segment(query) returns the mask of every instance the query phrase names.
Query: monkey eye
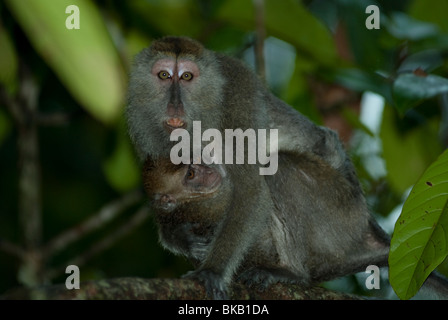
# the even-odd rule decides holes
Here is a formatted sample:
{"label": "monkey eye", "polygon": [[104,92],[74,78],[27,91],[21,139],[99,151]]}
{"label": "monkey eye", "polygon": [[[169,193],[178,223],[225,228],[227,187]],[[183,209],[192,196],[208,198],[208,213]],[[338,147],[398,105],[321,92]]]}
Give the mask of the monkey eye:
{"label": "monkey eye", "polygon": [[190,81],[193,77],[192,73],[190,72],[186,72],[182,74],[181,79],[188,81]]}
{"label": "monkey eye", "polygon": [[189,168],[186,175],[186,178],[189,180],[193,179],[195,177],[195,173],[193,169]]}
{"label": "monkey eye", "polygon": [[163,80],[170,79],[171,77],[171,75],[166,71],[161,71],[158,73],[158,77]]}

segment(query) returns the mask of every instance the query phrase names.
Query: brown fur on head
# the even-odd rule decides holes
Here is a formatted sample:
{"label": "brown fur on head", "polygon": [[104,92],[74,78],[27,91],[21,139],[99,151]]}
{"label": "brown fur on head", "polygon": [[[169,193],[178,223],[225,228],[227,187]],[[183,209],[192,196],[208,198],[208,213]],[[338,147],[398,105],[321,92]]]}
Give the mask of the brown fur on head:
{"label": "brown fur on head", "polygon": [[191,55],[196,57],[200,56],[203,52],[204,48],[202,44],[196,41],[189,38],[183,37],[179,37],[167,36],[153,42],[150,48],[152,52],[156,52],[173,53],[177,56],[182,53],[182,55]]}
{"label": "brown fur on head", "polygon": [[170,161],[163,161],[159,158],[154,159],[149,157],[145,161],[142,172],[142,176],[144,188],[147,194],[151,197],[155,194],[164,191],[166,183],[166,179],[174,173],[183,168],[175,165]]}

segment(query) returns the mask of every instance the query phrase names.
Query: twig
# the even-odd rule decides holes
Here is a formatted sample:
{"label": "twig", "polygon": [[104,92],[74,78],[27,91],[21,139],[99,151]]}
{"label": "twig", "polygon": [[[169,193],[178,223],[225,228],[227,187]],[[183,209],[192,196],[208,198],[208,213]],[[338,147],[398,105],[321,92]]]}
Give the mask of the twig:
{"label": "twig", "polygon": [[61,126],[69,124],[71,118],[70,114],[59,112],[61,113],[47,114],[38,114],[37,117],[37,121],[40,126]]}
{"label": "twig", "polygon": [[18,211],[19,221],[22,231],[24,246],[24,250],[28,253],[34,253],[35,258],[32,263],[26,258],[28,255],[23,256],[21,270],[27,270],[28,277],[25,284],[30,285],[41,282],[42,264],[37,249],[41,246],[42,236],[41,193],[41,184],[37,125],[36,118],[38,102],[38,87],[26,65],[20,65],[20,87],[19,91],[15,97],[11,97],[9,93],[2,87],[0,91],[0,98],[9,110],[16,123],[18,131],[17,145],[19,162],[18,163],[19,180],[18,201]]}
{"label": "twig", "polygon": [[255,18],[256,38],[254,50],[255,51],[255,55],[256,69],[259,75],[264,80],[266,76],[265,66],[264,51],[264,40],[266,36],[265,25],[265,19],[264,0],[253,0],[255,11]]}
{"label": "twig", "polygon": [[42,227],[40,185],[40,173],[38,136],[36,120],[38,91],[38,88],[30,72],[26,66],[22,66],[22,72],[20,90],[17,98],[17,102],[10,107],[17,109],[15,113],[19,132],[18,139],[19,171],[19,216],[24,233],[25,248],[34,249],[40,246],[42,238]]}
{"label": "twig", "polygon": [[149,209],[147,205],[144,205],[135,213],[127,223],[123,225],[119,228],[113,233],[97,242],[88,250],[61,266],[52,269],[47,271],[46,276],[48,279],[52,279],[62,273],[68,265],[75,265],[79,267],[85,264],[87,261],[100,252],[108,248],[112,245],[118,240],[130,232],[142,223],[149,215]]}
{"label": "twig", "polygon": [[127,208],[138,202],[143,196],[141,190],[135,190],[112,202],[102,207],[97,213],[87,220],[76,226],[64,232],[50,241],[43,249],[43,256],[47,258],[54,254],[61,249],[76,241],[88,233],[98,229],[119,215]]}
{"label": "twig", "polygon": [[2,251],[9,254],[14,256],[20,259],[20,260],[24,260],[26,254],[22,248],[6,240],[4,240],[0,238],[0,251]]}

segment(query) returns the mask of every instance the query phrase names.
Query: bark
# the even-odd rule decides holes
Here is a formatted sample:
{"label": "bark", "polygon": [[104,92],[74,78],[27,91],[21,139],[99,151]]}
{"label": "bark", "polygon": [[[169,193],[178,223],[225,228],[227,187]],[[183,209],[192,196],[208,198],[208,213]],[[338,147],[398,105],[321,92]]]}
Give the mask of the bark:
{"label": "bark", "polygon": [[[204,287],[200,283],[193,280],[185,279],[170,279],[156,278],[152,279],[134,278],[118,278],[102,280],[82,282],[79,289],[68,290],[64,284],[38,287],[29,289],[25,288],[14,289],[1,296],[0,299],[11,300],[18,299],[63,300],[75,299],[80,300],[198,300],[207,299]],[[233,284],[230,299],[241,300],[247,300],[251,299],[260,300],[359,300],[361,297],[333,291],[321,287],[303,288],[297,285],[278,283],[271,286],[263,292],[256,289],[246,287],[240,284]]]}

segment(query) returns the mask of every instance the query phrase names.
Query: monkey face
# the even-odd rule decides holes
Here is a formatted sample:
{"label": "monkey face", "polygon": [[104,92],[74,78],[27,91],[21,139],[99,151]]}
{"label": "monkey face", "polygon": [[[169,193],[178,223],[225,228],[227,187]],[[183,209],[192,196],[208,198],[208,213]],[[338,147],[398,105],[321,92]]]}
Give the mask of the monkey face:
{"label": "monkey face", "polygon": [[170,212],[182,205],[194,201],[202,201],[207,198],[215,195],[219,190],[222,183],[222,176],[217,169],[202,164],[178,165],[172,164],[169,159],[153,161],[149,157],[145,163],[143,173],[143,177],[145,189],[147,193],[154,202],[154,209],[166,212]]}
{"label": "monkey face", "polygon": [[182,96],[184,96],[183,91],[190,89],[199,81],[199,69],[196,63],[190,60],[182,59],[175,59],[175,57],[158,59],[152,66],[151,75],[154,81],[154,86],[159,90],[166,93],[167,97],[167,101],[165,117],[162,117],[164,127],[169,132],[177,128],[185,128],[187,124],[185,116],[185,111]]}
{"label": "monkey face", "polygon": [[144,159],[148,155],[167,155],[173,144],[170,140],[170,135],[173,130],[179,128],[185,129],[192,135],[192,123],[196,120],[204,123],[204,129],[219,127],[219,119],[221,119],[223,90],[225,81],[214,53],[205,49],[201,44],[193,40],[180,37],[167,37],[156,41],[148,48],[144,50],[136,57],[129,81],[127,114],[130,136],[137,148],[140,156]]}

